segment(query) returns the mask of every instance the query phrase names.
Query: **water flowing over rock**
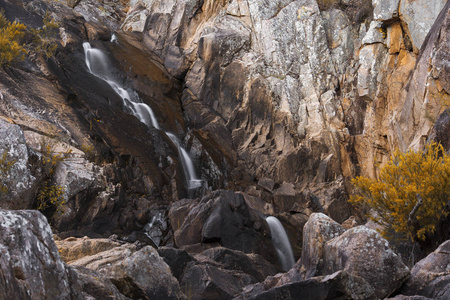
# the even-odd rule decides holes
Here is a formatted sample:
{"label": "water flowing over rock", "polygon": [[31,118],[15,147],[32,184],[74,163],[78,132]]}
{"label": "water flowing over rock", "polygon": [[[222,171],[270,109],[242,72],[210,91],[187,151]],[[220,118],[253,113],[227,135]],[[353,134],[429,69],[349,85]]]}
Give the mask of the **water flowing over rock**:
{"label": "water flowing over rock", "polygon": [[275,248],[278,257],[281,262],[282,267],[285,272],[291,269],[295,262],[292,250],[292,248],[285,230],[283,226],[279,220],[272,216],[268,216],[266,220],[270,228],[272,238],[272,242]]}
{"label": "water flowing over rock", "polygon": [[[16,221],[0,223],[0,241],[0,295],[0,299],[124,299],[128,298],[195,299],[260,299],[291,298],[314,299],[377,299],[400,293],[397,297],[448,299],[446,244],[412,269],[412,279],[406,280],[409,272],[377,232],[356,225],[364,221],[361,213],[347,201],[353,190],[350,179],[360,175],[376,178],[380,169],[395,150],[421,150],[426,142],[439,141],[449,150],[448,107],[450,90],[449,47],[450,2],[442,0],[130,0],[127,8],[122,0],[26,0],[0,0],[6,19],[24,23],[30,31],[42,29],[45,17],[57,20],[55,54],[48,57],[33,44],[28,46],[28,58],[0,67],[0,151],[13,166],[1,180],[0,208],[36,209],[38,193],[45,180],[65,190],[61,215],[52,207],[44,212],[61,240],[57,242],[64,259],[78,266],[64,265],[53,243],[49,226],[38,213],[0,211],[0,218]],[[274,215],[283,223],[296,257],[302,258],[285,273],[281,274],[265,216]],[[43,171],[41,139],[68,150],[67,157],[59,162],[50,176]],[[440,242],[448,237],[446,219],[435,228]],[[20,42],[37,43],[31,31]],[[82,236],[107,238],[113,234],[114,239],[93,240]]]}

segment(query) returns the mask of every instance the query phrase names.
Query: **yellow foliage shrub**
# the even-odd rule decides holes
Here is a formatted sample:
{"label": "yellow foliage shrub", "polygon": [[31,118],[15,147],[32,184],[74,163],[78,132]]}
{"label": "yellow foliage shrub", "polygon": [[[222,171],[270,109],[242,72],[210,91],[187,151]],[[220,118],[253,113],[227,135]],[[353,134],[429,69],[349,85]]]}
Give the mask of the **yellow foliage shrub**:
{"label": "yellow foliage shrub", "polygon": [[384,235],[393,230],[402,236],[415,240],[421,240],[425,239],[426,234],[434,232],[436,225],[440,218],[448,214],[445,207],[449,201],[450,193],[450,155],[446,153],[442,146],[434,143],[426,146],[424,153],[409,151],[405,153],[396,151],[390,161],[382,168],[378,179],[365,178],[361,176],[355,178],[351,181],[359,191],[359,195],[351,197],[350,202],[374,210],[377,214],[369,216],[375,221],[385,227]]}
{"label": "yellow foliage shrub", "polygon": [[19,43],[24,36],[27,27],[23,24],[16,22],[10,23],[4,16],[3,12],[0,10],[0,63],[1,65],[9,63],[14,60],[23,60],[27,52],[24,47]]}

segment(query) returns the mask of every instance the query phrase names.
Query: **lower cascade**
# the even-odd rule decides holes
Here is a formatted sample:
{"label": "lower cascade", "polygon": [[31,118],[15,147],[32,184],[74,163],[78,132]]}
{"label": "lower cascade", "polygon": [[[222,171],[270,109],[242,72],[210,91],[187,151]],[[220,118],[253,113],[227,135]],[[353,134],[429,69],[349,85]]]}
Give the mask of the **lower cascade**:
{"label": "lower cascade", "polygon": [[[111,65],[106,55],[101,50],[93,48],[92,47],[89,42],[84,42],[83,46],[85,54],[85,61],[90,73],[103,80],[108,83],[117,94],[122,98],[124,106],[136,117],[143,123],[149,127],[152,126],[157,129],[161,129],[152,109],[146,104],[142,102],[136,92],[127,90],[115,81],[110,65]],[[186,150],[182,147],[178,137],[169,132],[165,132],[166,134],[177,147],[180,158],[187,182],[188,189],[196,189],[202,187],[202,180],[197,177],[193,162]]]}
{"label": "lower cascade", "polygon": [[272,242],[275,248],[278,257],[281,263],[282,268],[285,272],[289,270],[295,265],[295,260],[293,254],[292,248],[284,228],[280,221],[276,217],[270,216],[266,218],[266,222],[268,223],[271,233],[272,238]]}

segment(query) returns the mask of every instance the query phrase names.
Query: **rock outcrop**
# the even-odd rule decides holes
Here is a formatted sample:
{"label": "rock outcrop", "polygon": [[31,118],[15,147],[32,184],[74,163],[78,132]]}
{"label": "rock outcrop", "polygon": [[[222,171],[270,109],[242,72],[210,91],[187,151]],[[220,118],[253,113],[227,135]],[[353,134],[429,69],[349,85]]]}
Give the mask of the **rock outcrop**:
{"label": "rock outcrop", "polygon": [[57,248],[53,240],[51,228],[42,214],[36,211],[18,211],[0,210],[0,283],[2,288],[0,292],[0,298],[5,300],[14,299],[117,299],[126,299],[109,280],[102,278],[97,272],[81,267],[73,268],[65,264],[61,259]]}
{"label": "rock outcrop", "polygon": [[2,274],[0,278],[5,279],[3,295],[10,295],[18,299],[66,299],[81,297],[81,290],[71,284],[71,277],[74,276],[70,268],[67,268],[61,259],[53,239],[51,229],[44,216],[36,211],[17,211],[0,210],[0,225],[1,229],[0,233],[1,247]]}

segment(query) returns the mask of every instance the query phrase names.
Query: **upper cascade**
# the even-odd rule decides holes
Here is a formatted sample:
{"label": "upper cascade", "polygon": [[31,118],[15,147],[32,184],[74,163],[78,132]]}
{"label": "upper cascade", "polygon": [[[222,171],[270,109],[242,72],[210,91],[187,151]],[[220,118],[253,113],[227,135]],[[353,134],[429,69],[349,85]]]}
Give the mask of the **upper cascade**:
{"label": "upper cascade", "polygon": [[[154,113],[150,106],[142,102],[137,94],[134,90],[128,90],[119,84],[115,78],[112,68],[110,67],[111,63],[105,53],[99,49],[96,49],[91,46],[89,42],[84,42],[83,46],[85,54],[85,62],[90,72],[94,75],[102,79],[109,84],[118,95],[122,98],[124,106],[128,108],[134,116],[138,118],[143,123],[149,127],[152,126],[157,129],[161,128]],[[169,132],[165,132],[166,134],[178,148],[179,155],[187,181],[187,185],[189,189],[195,189],[202,186],[202,180],[197,177],[195,170],[194,164],[186,149],[182,147],[178,137]]]}

